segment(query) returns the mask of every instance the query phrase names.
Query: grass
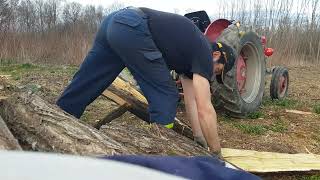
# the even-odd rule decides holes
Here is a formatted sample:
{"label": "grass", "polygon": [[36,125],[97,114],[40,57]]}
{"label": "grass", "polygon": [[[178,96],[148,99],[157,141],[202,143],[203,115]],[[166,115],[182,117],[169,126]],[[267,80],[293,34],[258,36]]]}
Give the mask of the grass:
{"label": "grass", "polygon": [[274,132],[283,133],[287,131],[288,130],[287,126],[284,122],[280,120],[279,122],[279,120],[273,124],[269,126],[268,125],[268,129]]}
{"label": "grass", "polygon": [[24,69],[28,69],[37,68],[37,66],[29,63],[24,63],[26,64],[21,64],[21,68]]}
{"label": "grass", "polygon": [[257,119],[265,117],[264,116],[263,112],[259,111],[255,111],[257,112],[253,112],[248,115],[248,118],[251,119]]}
{"label": "grass", "polygon": [[175,156],[180,155],[178,153],[173,150],[169,149],[171,150],[169,150],[165,152],[169,155],[167,156]]}
{"label": "grass", "polygon": [[20,80],[23,75],[30,72],[46,72],[52,74],[61,73],[69,75],[73,75],[78,69],[78,67],[72,66],[63,67],[61,66],[52,66],[48,65],[44,66],[42,65],[38,65],[27,63],[23,64],[1,64],[0,67],[0,73],[7,74],[12,76],[14,80]]}
{"label": "grass", "polygon": [[270,131],[278,133],[283,133],[287,131],[288,129],[286,124],[281,120],[277,120],[276,122],[270,125],[257,125],[245,124],[241,124],[234,122],[233,125],[235,127],[244,133],[254,135],[262,135],[266,133],[268,131]]}
{"label": "grass", "polygon": [[86,110],[81,117],[80,120],[84,122],[89,122],[90,118],[90,115]]}
{"label": "grass", "polygon": [[265,134],[268,130],[265,125],[257,125],[241,124],[234,124],[234,126],[243,132],[247,134],[256,135],[261,135]]}
{"label": "grass", "polygon": [[229,122],[233,122],[233,119],[230,117],[226,115],[222,115],[218,116],[218,117],[220,121]]}
{"label": "grass", "polygon": [[0,72],[7,73],[5,74],[10,74],[13,78],[15,80],[20,80],[22,75],[23,74],[27,72],[33,71],[38,68],[38,66],[28,63],[24,64],[11,64],[0,66]]}
{"label": "grass", "polygon": [[14,59],[9,59],[11,58],[6,59],[2,58],[0,60],[0,65],[7,65],[15,63],[16,63],[18,62]]}
{"label": "grass", "polygon": [[2,72],[15,73],[23,71],[28,71],[33,70],[37,68],[38,68],[38,66],[27,63],[25,64],[17,64],[1,65],[0,67],[0,71]]}
{"label": "grass", "polygon": [[320,180],[320,175],[315,175],[307,177],[303,177],[299,180]]}
{"label": "grass", "polygon": [[316,104],[313,108],[313,109],[316,114],[320,114],[320,104]]}
{"label": "grass", "polygon": [[34,84],[30,84],[25,87],[33,93],[35,93],[41,91],[41,89],[42,87],[38,85]]}
{"label": "grass", "polygon": [[263,106],[275,106],[283,108],[294,109],[298,107],[299,106],[299,102],[296,100],[285,98],[287,99],[277,100],[273,100],[270,98],[265,98],[263,102]]}

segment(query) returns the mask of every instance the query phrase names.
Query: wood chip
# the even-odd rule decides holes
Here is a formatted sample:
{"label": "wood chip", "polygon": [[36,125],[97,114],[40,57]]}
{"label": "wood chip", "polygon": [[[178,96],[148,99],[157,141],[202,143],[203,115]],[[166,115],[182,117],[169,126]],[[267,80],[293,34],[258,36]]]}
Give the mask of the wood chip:
{"label": "wood chip", "polygon": [[286,110],[287,113],[292,113],[302,115],[311,115],[314,113],[310,112],[307,112],[295,110]]}
{"label": "wood chip", "polygon": [[0,97],[0,101],[3,100],[7,99],[9,97],[1,96]]}

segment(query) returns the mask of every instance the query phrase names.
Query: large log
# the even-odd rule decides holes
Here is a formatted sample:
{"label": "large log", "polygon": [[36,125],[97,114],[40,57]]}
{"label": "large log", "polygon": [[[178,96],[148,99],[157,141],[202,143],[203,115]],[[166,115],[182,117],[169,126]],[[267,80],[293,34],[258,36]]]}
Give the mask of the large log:
{"label": "large log", "polygon": [[7,99],[2,101],[1,106],[1,114],[7,124],[12,130],[13,134],[19,139],[24,149],[49,152],[53,152],[88,155],[110,154],[119,153],[133,153],[129,151],[119,143],[97,131],[97,130],[79,122],[70,115],[68,115],[57,108],[49,104],[36,95],[25,93],[18,93]]}
{"label": "large log", "polygon": [[[209,154],[206,150],[198,146],[192,141],[179,135],[173,131],[168,129],[162,129],[163,137],[168,137],[161,140],[152,134],[158,132],[151,132],[139,127],[130,126],[123,124],[113,124],[105,133],[101,132],[94,128],[78,121],[72,116],[65,113],[54,105],[49,104],[36,95],[25,93],[17,93],[11,97],[2,101],[0,108],[0,113],[3,118],[14,134],[15,137],[19,139],[25,150],[30,150],[73,154],[86,155],[102,155],[125,154],[165,154],[171,151],[178,155],[200,155]],[[141,148],[128,146],[126,142],[131,139],[140,140],[146,145]],[[144,148],[147,146],[153,147],[158,152],[147,152]],[[171,143],[171,148],[166,148],[168,139],[170,138],[165,135],[170,135]],[[149,136],[151,137],[147,142],[144,138]]]}
{"label": "large log", "polygon": [[186,137],[182,136],[178,134],[173,130],[169,130],[163,126],[159,126],[155,124],[148,124],[136,118],[123,122],[115,122],[102,127],[100,130],[108,136],[118,140],[120,142],[133,151],[139,154],[146,154],[169,155],[185,155],[190,156],[199,155],[210,155],[208,151]]}
{"label": "large log", "polygon": [[21,150],[21,148],[18,142],[11,133],[9,129],[7,127],[1,116],[0,117],[0,150]]}
{"label": "large log", "polygon": [[[126,82],[120,78],[116,78],[115,80],[109,88],[104,92],[101,94],[121,106],[125,104],[126,102],[129,111],[133,114],[135,115],[146,122],[150,122],[150,117],[148,111],[148,103],[146,99],[134,86],[127,82]],[[175,117],[174,127],[174,131],[191,139],[193,139],[193,134],[191,128],[187,125],[181,121],[176,118]]]}

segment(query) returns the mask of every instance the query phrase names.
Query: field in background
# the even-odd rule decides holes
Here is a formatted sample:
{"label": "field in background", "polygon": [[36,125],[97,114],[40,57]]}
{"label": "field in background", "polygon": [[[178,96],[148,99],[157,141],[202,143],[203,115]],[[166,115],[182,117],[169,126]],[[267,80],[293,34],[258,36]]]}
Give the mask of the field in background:
{"label": "field in background", "polygon": [[[84,6],[78,3],[65,3],[61,0],[0,0],[0,62],[16,62],[25,63],[30,62],[44,64],[66,64],[79,65],[91,47],[94,35],[104,17],[114,11],[125,7],[125,5],[116,1],[108,7]],[[272,58],[273,62],[290,65],[311,65],[320,63],[320,33],[319,0],[268,0],[264,1],[260,0],[231,0],[229,1],[222,1],[213,7],[218,10],[216,14],[209,14],[212,19],[225,18],[238,20],[248,28],[266,36],[268,40],[268,46],[275,48],[275,54]],[[186,12],[198,10],[191,7]],[[174,13],[179,13],[176,9]]]}

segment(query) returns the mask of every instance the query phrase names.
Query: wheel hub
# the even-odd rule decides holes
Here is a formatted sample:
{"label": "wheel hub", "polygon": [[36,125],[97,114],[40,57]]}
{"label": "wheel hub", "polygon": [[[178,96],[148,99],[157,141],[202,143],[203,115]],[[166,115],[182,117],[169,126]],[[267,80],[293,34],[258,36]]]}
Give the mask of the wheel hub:
{"label": "wheel hub", "polygon": [[281,76],[279,82],[280,97],[283,97],[285,95],[287,87],[287,78],[285,76]]}
{"label": "wheel hub", "polygon": [[247,76],[247,69],[246,65],[245,60],[241,54],[237,61],[237,81],[238,89],[241,95],[242,94],[245,92],[245,87]]}

